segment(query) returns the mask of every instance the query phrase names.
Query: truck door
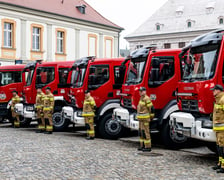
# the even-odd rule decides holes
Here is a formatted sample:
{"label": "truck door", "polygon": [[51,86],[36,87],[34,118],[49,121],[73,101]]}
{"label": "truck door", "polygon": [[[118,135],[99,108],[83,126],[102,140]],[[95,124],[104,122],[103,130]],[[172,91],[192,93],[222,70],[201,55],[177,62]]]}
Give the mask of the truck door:
{"label": "truck door", "polygon": [[113,78],[112,77],[110,82],[110,69],[108,64],[104,64],[102,65],[91,65],[90,67],[88,81],[88,89],[91,90],[91,95],[95,98],[96,104],[98,107],[102,105],[108,98],[113,97],[113,92],[111,92],[113,84],[113,82],[111,82]]}
{"label": "truck door", "polygon": [[[164,108],[167,103],[171,100],[175,98],[174,93],[175,88],[178,81],[178,76],[175,76],[175,69],[177,73],[178,72],[175,68],[175,57],[173,56],[154,56],[153,58],[152,56],[152,61],[149,73],[148,86],[150,90],[150,96],[156,109],[160,109]],[[151,67],[154,66],[156,67]]]}
{"label": "truck door", "polygon": [[58,82],[56,80],[55,67],[38,67],[37,70],[36,83],[36,87],[39,87],[44,88],[49,87],[51,88],[51,92],[54,93],[54,91],[57,91],[57,86]]}

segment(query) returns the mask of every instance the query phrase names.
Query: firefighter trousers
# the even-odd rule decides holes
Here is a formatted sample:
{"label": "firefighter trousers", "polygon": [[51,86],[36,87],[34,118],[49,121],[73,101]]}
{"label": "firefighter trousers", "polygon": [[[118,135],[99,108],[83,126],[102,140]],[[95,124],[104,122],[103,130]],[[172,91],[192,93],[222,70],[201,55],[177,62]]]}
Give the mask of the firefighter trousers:
{"label": "firefighter trousers", "polygon": [[12,112],[12,116],[14,123],[14,127],[20,127],[19,113],[18,115],[14,110],[10,111]]}
{"label": "firefighter trousers", "polygon": [[223,169],[224,167],[224,131],[216,131],[216,141],[218,154],[219,156],[218,165],[222,167]]}
{"label": "firefighter trousers", "polygon": [[140,142],[140,146],[143,147],[147,148],[151,148],[151,143],[150,128],[150,123],[149,121],[151,120],[147,119],[143,119],[139,120],[139,130]]}
{"label": "firefighter trousers", "polygon": [[52,115],[52,111],[48,110],[43,110],[44,118],[45,119],[44,124],[44,128],[46,125],[46,131],[51,132],[53,131],[53,124]]}
{"label": "firefighter trousers", "polygon": [[87,136],[90,137],[95,137],[94,122],[94,117],[85,117],[85,123],[87,131]]}
{"label": "firefighter trousers", "polygon": [[45,125],[44,114],[42,109],[37,109],[37,113],[38,125],[38,129],[41,130],[45,130]]}

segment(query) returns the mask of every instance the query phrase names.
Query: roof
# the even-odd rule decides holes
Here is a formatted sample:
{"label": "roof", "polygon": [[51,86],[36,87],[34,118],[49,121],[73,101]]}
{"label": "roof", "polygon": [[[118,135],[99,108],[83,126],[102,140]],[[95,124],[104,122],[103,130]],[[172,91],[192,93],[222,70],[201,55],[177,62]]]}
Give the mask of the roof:
{"label": "roof", "polygon": [[[30,9],[47,12],[47,13],[51,13],[77,19],[96,23],[116,28],[122,30],[123,30],[123,28],[115,24],[109,20],[104,17],[93,8],[87,3],[83,0],[0,0],[0,3],[5,3],[17,6],[24,7]],[[80,13],[76,6],[80,6],[81,5],[85,5],[86,9],[85,14]]]}
{"label": "roof", "polygon": [[[132,33],[125,38],[128,38],[141,36],[167,34],[169,33],[188,32],[202,30],[212,30],[224,27],[224,25],[219,25],[218,21],[220,17],[224,17],[224,0],[186,0],[188,1],[182,0],[167,0],[167,2],[160,8],[145,22]],[[187,22],[189,21],[193,23],[191,28],[187,27]],[[160,25],[160,30],[156,30],[156,25]]]}
{"label": "roof", "polygon": [[22,69],[26,66],[24,65],[7,65],[5,66],[0,66],[0,71],[3,70],[7,70],[5,69],[9,70],[13,70]]}

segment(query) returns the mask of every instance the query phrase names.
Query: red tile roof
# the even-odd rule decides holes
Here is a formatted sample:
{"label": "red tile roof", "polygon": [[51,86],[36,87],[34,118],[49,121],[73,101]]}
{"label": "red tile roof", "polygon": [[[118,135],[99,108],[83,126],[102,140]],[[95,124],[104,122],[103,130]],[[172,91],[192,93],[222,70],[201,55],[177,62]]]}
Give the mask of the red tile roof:
{"label": "red tile roof", "polygon": [[[6,3],[10,4],[24,7],[32,9],[39,10],[52,13],[69,17],[92,22],[102,24],[108,26],[109,26],[122,30],[123,28],[117,25],[105,18],[87,3],[83,0],[0,0],[0,2]],[[76,6],[82,5],[86,5],[86,9],[85,14],[80,13]]]}

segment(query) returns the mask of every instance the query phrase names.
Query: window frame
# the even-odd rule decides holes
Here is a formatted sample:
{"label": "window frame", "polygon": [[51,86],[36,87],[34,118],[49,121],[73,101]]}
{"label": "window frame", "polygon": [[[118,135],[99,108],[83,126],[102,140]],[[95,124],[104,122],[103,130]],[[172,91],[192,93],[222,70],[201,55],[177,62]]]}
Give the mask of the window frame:
{"label": "window frame", "polygon": [[[1,20],[2,22],[2,48],[8,49],[12,49],[15,50],[16,48],[16,21],[11,19],[5,19],[7,18]],[[5,23],[11,24],[11,46],[5,46],[5,35],[4,37],[5,33]]]}
{"label": "window frame", "polygon": [[[43,66],[42,67],[38,67],[37,70],[38,73],[38,69],[53,69],[54,75],[52,80],[48,82],[44,83],[42,83],[42,80],[40,84],[38,81],[38,74],[36,74],[36,80],[35,84],[37,85],[41,85],[45,86],[53,82],[54,80],[55,82],[56,77],[56,73],[55,75],[56,71],[54,66],[48,66],[50,67],[46,66],[48,67]],[[40,77],[41,79],[41,74]],[[42,70],[41,72],[43,72]],[[48,70],[47,72],[49,72]]]}
{"label": "window frame", "polygon": [[92,56],[92,55],[91,53],[90,55],[90,38],[95,38],[95,56],[94,54],[93,56],[97,57],[98,48],[97,43],[98,45],[98,36],[95,34],[88,34],[88,56]]}

